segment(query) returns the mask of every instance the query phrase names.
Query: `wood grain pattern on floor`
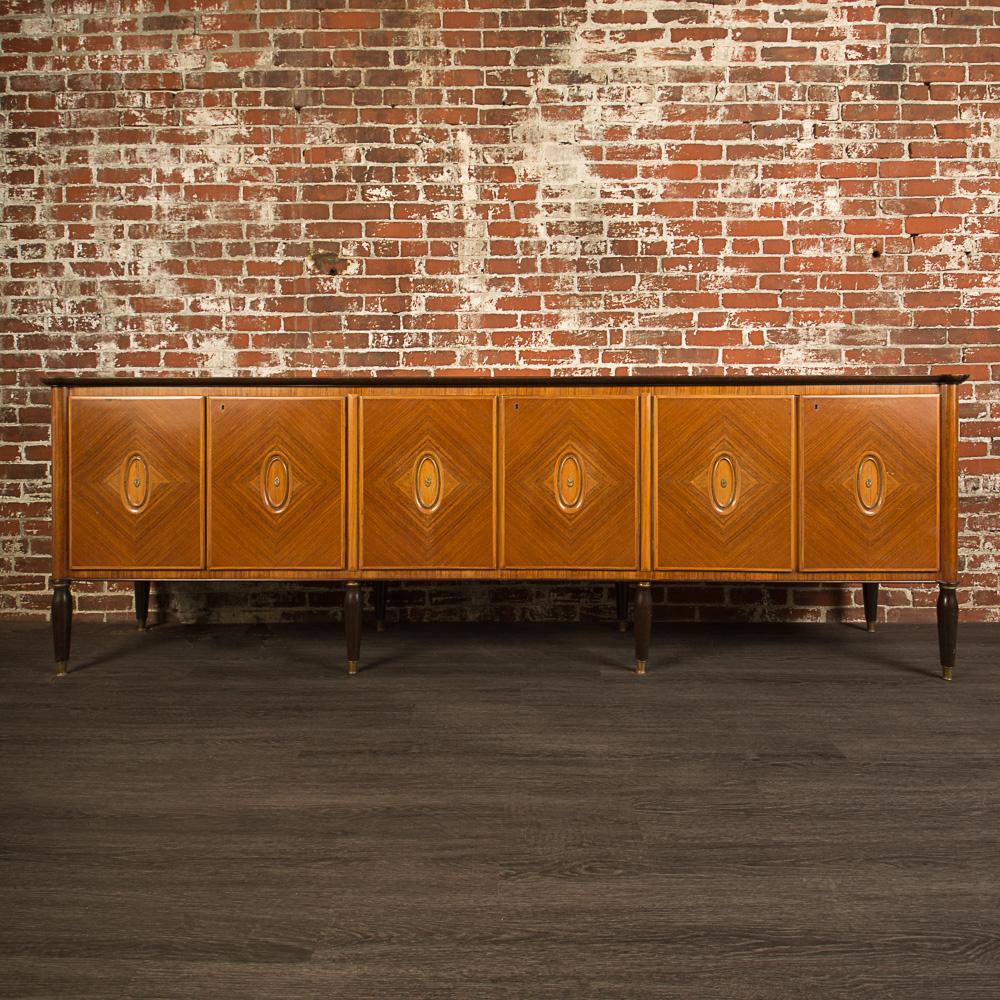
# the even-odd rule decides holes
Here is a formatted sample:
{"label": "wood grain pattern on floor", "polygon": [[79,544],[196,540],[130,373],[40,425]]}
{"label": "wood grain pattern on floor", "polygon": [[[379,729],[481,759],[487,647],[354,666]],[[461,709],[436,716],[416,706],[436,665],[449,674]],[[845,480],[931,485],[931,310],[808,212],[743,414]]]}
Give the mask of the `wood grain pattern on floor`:
{"label": "wood grain pattern on floor", "polygon": [[165,626],[140,635],[127,626],[78,626],[69,677],[53,680],[49,631],[32,623],[0,627],[0,811],[0,996],[23,998],[563,998],[990,998],[1000,992],[1000,627],[963,626],[955,683],[939,680],[934,626],[884,626],[874,636],[850,626],[657,626],[648,676],[633,676],[631,640],[610,626],[398,626],[364,636],[361,674],[347,678],[338,627]]}

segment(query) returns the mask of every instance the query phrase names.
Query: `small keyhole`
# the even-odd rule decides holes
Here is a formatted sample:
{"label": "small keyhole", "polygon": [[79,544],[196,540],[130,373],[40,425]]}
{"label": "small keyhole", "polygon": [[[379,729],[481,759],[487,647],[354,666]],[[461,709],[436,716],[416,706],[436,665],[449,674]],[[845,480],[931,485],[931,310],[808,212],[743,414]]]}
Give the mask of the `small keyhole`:
{"label": "small keyhole", "polygon": [[138,479],[134,479],[133,482],[134,487],[137,488],[140,486],[140,480]]}
{"label": "small keyhole", "polygon": [[871,479],[866,479],[865,481],[865,485],[867,488],[871,488],[873,484]]}
{"label": "small keyhole", "polygon": [[432,479],[428,477],[427,476],[424,480],[424,484],[426,488],[430,488],[432,484]]}
{"label": "small keyhole", "polygon": [[726,479],[722,479],[720,484],[722,488],[726,488],[728,484],[727,480]]}
{"label": "small keyhole", "polygon": [[819,404],[814,404],[814,410],[818,410],[819,408]]}
{"label": "small keyhole", "polygon": [[280,479],[279,477],[275,477],[273,481],[273,485],[276,487],[280,486]]}
{"label": "small keyhole", "polygon": [[574,485],[574,480],[572,479],[568,479],[567,482],[567,487],[571,489]]}
{"label": "small keyhole", "polygon": [[225,410],[225,404],[221,404],[220,409],[221,410]]}

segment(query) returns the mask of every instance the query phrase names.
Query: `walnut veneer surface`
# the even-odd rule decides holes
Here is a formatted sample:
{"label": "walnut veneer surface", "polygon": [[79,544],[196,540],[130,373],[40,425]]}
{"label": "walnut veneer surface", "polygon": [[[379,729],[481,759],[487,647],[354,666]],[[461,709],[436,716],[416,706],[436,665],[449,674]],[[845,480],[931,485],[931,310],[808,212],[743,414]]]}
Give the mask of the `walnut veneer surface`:
{"label": "walnut veneer surface", "polygon": [[957,565],[957,375],[934,378],[546,379],[142,379],[53,381],[54,619],[68,646],[68,582],[78,579],[204,579],[337,579],[348,582],[348,631],[357,601],[349,588],[365,581],[424,578],[609,580],[637,586],[637,650],[642,651],[649,583],[657,580],[938,581],[942,584],[942,663],[951,674]]}

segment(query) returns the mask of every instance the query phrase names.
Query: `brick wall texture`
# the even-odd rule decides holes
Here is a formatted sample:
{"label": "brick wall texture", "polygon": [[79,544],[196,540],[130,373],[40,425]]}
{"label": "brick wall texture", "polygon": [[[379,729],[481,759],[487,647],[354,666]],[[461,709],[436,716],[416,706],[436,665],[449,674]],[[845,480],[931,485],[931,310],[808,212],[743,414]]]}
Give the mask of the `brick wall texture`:
{"label": "brick wall texture", "polygon": [[[3,467],[0,613],[41,617],[48,607],[50,454],[45,373],[131,374],[537,373],[691,374],[969,372],[961,393],[961,598],[967,619],[999,620],[1000,458],[1000,3],[963,0],[806,2],[717,0],[8,0],[0,9],[0,105],[2,112]],[[738,586],[657,588],[658,617],[824,620],[859,615],[860,596],[852,588]],[[393,593],[409,617],[610,617],[606,587],[407,587]],[[174,585],[159,597],[180,618],[283,619],[336,613],[341,588],[329,586]],[[930,588],[884,587],[889,620],[930,620],[935,593]],[[79,611],[101,617],[126,613],[132,600],[123,590],[96,584],[79,591]]]}

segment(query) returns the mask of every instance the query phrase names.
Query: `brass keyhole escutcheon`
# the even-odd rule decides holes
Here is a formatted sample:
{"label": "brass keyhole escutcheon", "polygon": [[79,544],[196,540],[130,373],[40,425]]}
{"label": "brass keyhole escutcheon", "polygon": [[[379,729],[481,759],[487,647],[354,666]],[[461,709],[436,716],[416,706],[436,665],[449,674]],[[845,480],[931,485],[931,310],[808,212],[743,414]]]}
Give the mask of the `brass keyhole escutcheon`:
{"label": "brass keyhole escutcheon", "polygon": [[728,483],[727,479],[723,478],[720,483],[721,488],[727,488],[728,484]]}
{"label": "brass keyhole escutcheon", "polygon": [[425,487],[429,489],[433,485],[433,481],[431,477],[425,477],[423,481]]}
{"label": "brass keyhole escutcheon", "polygon": [[281,482],[280,477],[275,477],[273,480],[273,484],[275,487],[279,487]]}
{"label": "brass keyhole escutcheon", "polygon": [[571,478],[567,479],[566,484],[568,488],[573,488],[574,486],[574,479]]}
{"label": "brass keyhole escutcheon", "polygon": [[135,488],[139,488],[141,484],[141,480],[137,478],[133,480],[133,485]]}
{"label": "brass keyhole escutcheon", "polygon": [[873,481],[869,478],[865,480],[865,485],[867,488],[871,488],[873,484]]}

